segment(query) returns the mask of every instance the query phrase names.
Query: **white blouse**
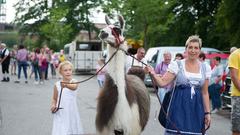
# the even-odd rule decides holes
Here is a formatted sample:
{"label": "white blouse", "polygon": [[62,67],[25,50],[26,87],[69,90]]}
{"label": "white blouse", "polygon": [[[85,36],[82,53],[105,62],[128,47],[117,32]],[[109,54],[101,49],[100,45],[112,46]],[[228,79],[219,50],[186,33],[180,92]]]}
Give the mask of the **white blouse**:
{"label": "white blouse", "polygon": [[[185,75],[186,75],[186,77],[200,78],[202,77],[201,73],[202,75],[202,66],[200,66],[200,70],[199,73],[193,73],[186,71],[185,64],[185,59],[184,59],[180,61],[183,67]],[[172,61],[169,65],[168,67],[168,71],[172,73],[177,74],[179,71],[180,70],[176,61]],[[206,74],[206,79],[209,79],[211,76],[211,69],[207,68],[206,67],[206,71],[205,76]]]}

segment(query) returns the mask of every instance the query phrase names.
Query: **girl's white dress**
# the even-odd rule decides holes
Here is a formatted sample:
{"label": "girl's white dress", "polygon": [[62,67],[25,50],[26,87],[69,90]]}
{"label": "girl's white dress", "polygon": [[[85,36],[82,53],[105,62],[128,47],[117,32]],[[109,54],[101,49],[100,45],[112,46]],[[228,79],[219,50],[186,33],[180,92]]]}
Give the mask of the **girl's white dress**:
{"label": "girl's white dress", "polygon": [[[53,116],[53,122],[52,135],[78,135],[83,134],[83,130],[80,118],[76,100],[77,94],[77,90],[73,91],[67,88],[63,88],[60,105],[61,108],[63,108],[63,109],[59,109]],[[56,85],[58,91],[58,99],[60,97],[61,86],[60,83],[62,81],[58,81],[55,85]],[[57,101],[58,103],[59,99]]]}

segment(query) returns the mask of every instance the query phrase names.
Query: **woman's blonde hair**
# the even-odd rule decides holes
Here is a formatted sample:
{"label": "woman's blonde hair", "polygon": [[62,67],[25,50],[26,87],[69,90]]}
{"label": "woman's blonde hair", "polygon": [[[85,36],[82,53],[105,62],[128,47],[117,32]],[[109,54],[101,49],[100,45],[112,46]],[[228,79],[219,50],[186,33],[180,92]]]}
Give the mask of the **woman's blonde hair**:
{"label": "woman's blonde hair", "polygon": [[61,70],[63,66],[68,65],[70,65],[73,70],[73,64],[69,61],[64,61],[60,63],[58,67],[58,71],[61,75]]}
{"label": "woman's blonde hair", "polygon": [[202,46],[202,41],[201,37],[200,39],[198,35],[192,35],[191,37],[190,35],[185,44],[186,49],[190,43],[193,42],[198,42],[199,44],[200,49]]}

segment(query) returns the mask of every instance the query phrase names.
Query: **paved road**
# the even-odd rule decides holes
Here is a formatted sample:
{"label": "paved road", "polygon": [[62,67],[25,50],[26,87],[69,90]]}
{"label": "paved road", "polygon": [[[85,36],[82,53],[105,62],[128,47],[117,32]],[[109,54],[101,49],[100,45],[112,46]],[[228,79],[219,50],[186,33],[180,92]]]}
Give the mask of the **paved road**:
{"label": "paved road", "polygon": [[[50,110],[50,105],[54,83],[58,79],[52,79],[41,85],[34,85],[31,79],[27,85],[22,82],[20,84],[16,84],[12,81],[8,83],[0,83],[0,135],[50,135],[52,126],[52,115],[49,110]],[[95,77],[89,81],[82,84],[80,84],[78,91],[78,104],[79,110],[85,133],[96,133],[94,124],[96,111],[96,99],[98,92],[98,87],[97,82]],[[208,135],[230,135],[230,124],[229,113],[223,110],[221,115],[217,114],[212,114],[212,125],[209,131],[208,130]],[[156,97],[153,93],[150,93],[151,97],[151,112],[149,121],[142,135],[162,135],[164,130],[163,129],[155,118],[156,111],[159,110],[159,104]],[[83,76],[79,75],[74,77],[79,80],[89,77],[87,75]]]}

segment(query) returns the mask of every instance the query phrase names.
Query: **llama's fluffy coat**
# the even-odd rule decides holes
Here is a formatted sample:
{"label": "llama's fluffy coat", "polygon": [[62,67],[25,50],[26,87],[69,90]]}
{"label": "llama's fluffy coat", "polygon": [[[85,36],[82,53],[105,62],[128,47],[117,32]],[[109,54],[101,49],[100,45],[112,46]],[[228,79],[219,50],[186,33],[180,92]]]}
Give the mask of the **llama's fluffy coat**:
{"label": "llama's fluffy coat", "polygon": [[[138,77],[134,75],[125,75],[125,63],[126,57],[125,53],[121,50],[118,51],[108,64],[107,68],[107,72],[104,85],[99,95],[98,100],[97,108],[96,123],[97,133],[101,135],[114,135],[115,130],[122,132],[123,135],[139,135],[144,128],[147,122],[149,117],[150,105],[150,100],[147,89],[143,81]],[[111,35],[114,26],[112,24],[111,26],[104,28],[99,35],[105,42],[109,43],[108,48],[108,57],[111,57],[119,46],[123,50],[127,50],[127,45],[123,42],[119,45],[116,43],[115,36]],[[124,23],[123,17],[119,16],[119,19],[121,26],[120,28],[123,29]],[[118,40],[122,38],[122,33],[118,33],[119,36]],[[107,24],[110,20],[106,20]]]}

